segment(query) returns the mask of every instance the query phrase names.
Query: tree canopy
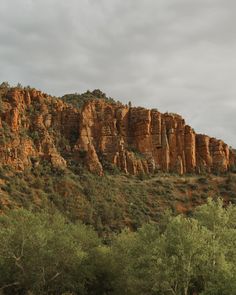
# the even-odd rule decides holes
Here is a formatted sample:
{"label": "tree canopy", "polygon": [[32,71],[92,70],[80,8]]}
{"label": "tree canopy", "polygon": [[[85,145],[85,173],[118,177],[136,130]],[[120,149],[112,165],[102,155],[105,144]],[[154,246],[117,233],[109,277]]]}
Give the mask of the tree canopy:
{"label": "tree canopy", "polygon": [[209,198],[208,203],[197,208],[192,218],[181,215],[174,216],[169,213],[165,214],[159,224],[153,223],[144,225],[135,232],[126,229],[112,239],[109,244],[103,242],[92,228],[79,223],[72,223],[57,213],[51,214],[44,212],[31,212],[23,209],[10,211],[0,217],[0,293],[5,294],[64,294],[133,295],[138,294],[149,295],[191,295],[195,294],[208,295],[236,295],[236,207],[232,205],[224,207],[222,200],[213,201]]}

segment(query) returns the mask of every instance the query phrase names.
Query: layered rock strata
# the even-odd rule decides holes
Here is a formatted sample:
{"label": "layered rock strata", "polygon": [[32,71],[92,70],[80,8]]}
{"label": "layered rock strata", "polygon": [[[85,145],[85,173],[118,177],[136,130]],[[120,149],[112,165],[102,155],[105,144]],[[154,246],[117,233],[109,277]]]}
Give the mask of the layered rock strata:
{"label": "layered rock strata", "polygon": [[190,126],[186,125],[184,119],[176,114],[167,113],[163,114],[155,109],[149,110],[144,108],[127,106],[119,103],[115,104],[102,99],[87,101],[81,109],[77,109],[59,99],[54,98],[35,90],[19,89],[15,88],[7,91],[1,102],[0,123],[0,164],[8,164],[20,170],[33,165],[42,159],[49,161],[56,167],[65,167],[69,159],[87,166],[90,171],[103,175],[105,163],[117,167],[123,172],[135,175],[142,173],[152,173],[156,171],[171,172],[182,174],[186,173],[217,172],[221,173],[229,171],[236,163],[236,157],[234,151],[227,146],[223,141],[205,135],[197,134]]}

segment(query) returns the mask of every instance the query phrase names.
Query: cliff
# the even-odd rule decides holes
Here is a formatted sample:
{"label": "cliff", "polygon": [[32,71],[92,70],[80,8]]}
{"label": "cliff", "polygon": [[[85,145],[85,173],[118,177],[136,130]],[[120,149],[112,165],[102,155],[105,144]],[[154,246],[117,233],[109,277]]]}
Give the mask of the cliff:
{"label": "cliff", "polygon": [[[18,170],[23,170],[29,167],[36,165],[42,160],[50,161],[53,166],[64,168],[72,162],[84,164],[92,172],[102,175],[105,167],[117,167],[123,172],[136,175],[142,173],[152,173],[157,171],[174,172],[181,174],[188,173],[212,172],[216,173],[226,172],[236,165],[236,154],[222,141],[205,135],[197,134],[190,126],[186,125],[184,120],[180,115],[167,113],[163,114],[154,109],[150,110],[139,107],[133,107],[115,103],[104,98],[86,100],[80,108],[75,107],[60,99],[52,97],[34,89],[8,88],[1,88],[0,93],[1,97],[0,112],[0,164],[9,165]],[[99,93],[93,92],[96,97]]]}

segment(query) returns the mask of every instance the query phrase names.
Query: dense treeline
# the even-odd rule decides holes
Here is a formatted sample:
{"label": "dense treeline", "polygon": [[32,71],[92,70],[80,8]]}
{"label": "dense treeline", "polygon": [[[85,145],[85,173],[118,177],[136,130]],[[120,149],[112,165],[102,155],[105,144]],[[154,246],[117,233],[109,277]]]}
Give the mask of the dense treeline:
{"label": "dense treeline", "polygon": [[167,212],[163,216],[158,224],[147,224],[134,233],[126,230],[116,236],[109,242],[103,243],[93,229],[80,223],[71,223],[59,214],[35,213],[25,210],[14,210],[0,216],[0,293],[5,294],[59,294],[138,295],[170,294],[177,295],[197,294],[208,295],[236,295],[236,207],[232,205],[225,208],[221,200],[215,202],[209,199],[207,204],[197,208],[192,217],[174,216]]}

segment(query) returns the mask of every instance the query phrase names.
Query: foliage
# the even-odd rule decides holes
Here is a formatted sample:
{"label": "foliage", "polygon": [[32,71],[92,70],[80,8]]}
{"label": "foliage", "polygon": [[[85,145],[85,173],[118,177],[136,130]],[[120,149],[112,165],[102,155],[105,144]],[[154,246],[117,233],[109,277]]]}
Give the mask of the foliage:
{"label": "foliage", "polygon": [[167,211],[158,225],[152,223],[144,225],[135,232],[126,229],[113,237],[109,244],[103,244],[95,232],[91,228],[80,223],[71,223],[58,213],[50,214],[46,212],[32,212],[22,209],[8,211],[0,217],[0,237],[1,241],[0,256],[0,290],[5,294],[42,294],[133,295],[139,294],[156,295],[190,295],[194,294],[209,295],[236,295],[236,208],[233,204],[224,209],[222,200],[214,201],[208,198],[208,204],[199,207],[191,218],[182,215],[174,216]]}
{"label": "foliage", "polygon": [[[41,209],[45,209],[53,211],[58,210],[65,216],[72,221],[81,220],[87,224],[92,225],[102,236],[107,237],[113,233],[120,231],[127,226],[132,229],[136,229],[151,220],[155,222],[159,222],[164,210],[170,207],[175,214],[182,213],[190,214],[195,206],[206,202],[208,196],[212,197],[219,196],[224,186],[224,197],[234,203],[236,200],[233,194],[236,190],[235,176],[223,178],[218,184],[211,180],[211,176],[206,176],[207,181],[207,185],[198,182],[199,176],[190,176],[178,177],[159,173],[150,177],[141,174],[137,176],[131,176],[123,175],[111,166],[106,166],[106,174],[102,177],[90,173],[72,159],[67,159],[68,168],[63,170],[58,168],[53,168],[48,161],[35,157],[31,157],[32,168],[26,169],[22,172],[16,172],[6,167],[2,167],[0,177],[0,192],[4,193],[5,199],[0,197],[0,206],[4,211],[7,208],[15,208],[23,206],[24,208],[37,210]],[[195,186],[198,187],[196,191]]]}
{"label": "foliage", "polygon": [[73,224],[69,223],[59,214],[50,215],[46,213],[34,213],[24,210],[19,210],[15,211],[10,211],[7,215],[1,216],[0,222],[1,226],[0,231],[1,242],[0,257],[0,278],[1,290],[5,289],[6,294],[12,294],[31,291],[35,294],[55,294],[62,293],[66,291],[75,291],[81,294],[85,294],[85,287],[93,277],[92,272],[92,259],[95,250],[99,245],[99,241],[95,233],[90,229],[85,227],[81,224]]}
{"label": "foliage", "polygon": [[116,103],[120,103],[111,98],[106,96],[107,95],[98,89],[95,89],[95,90],[91,92],[91,91],[88,90],[88,91],[82,94],[75,93],[73,94],[67,94],[61,97],[62,100],[73,105],[74,107],[78,108],[82,108],[85,103],[90,100],[99,99],[103,99],[112,104]]}
{"label": "foliage", "polygon": [[158,225],[149,225],[143,226],[137,233],[124,233],[115,240],[112,253],[114,261],[117,276],[114,282],[114,294],[163,294],[186,295],[195,293],[204,295],[209,294],[213,295],[222,294],[229,295],[236,294],[236,287],[235,246],[236,240],[235,213],[236,207],[231,205],[225,210],[221,201],[215,202],[209,200],[207,205],[199,207],[196,213],[196,218],[188,218],[180,215],[175,217],[169,216],[169,217],[163,232]]}

